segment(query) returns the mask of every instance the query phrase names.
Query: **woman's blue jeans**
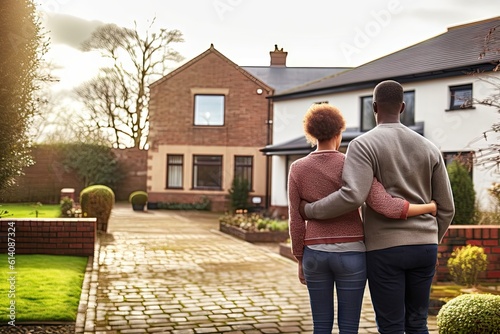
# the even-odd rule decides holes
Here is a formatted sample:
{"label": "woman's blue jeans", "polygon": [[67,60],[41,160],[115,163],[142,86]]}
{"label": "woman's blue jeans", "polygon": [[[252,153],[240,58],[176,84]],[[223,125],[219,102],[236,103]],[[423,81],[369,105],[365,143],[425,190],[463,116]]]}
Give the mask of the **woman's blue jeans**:
{"label": "woman's blue jeans", "polygon": [[318,251],[305,247],[302,261],[304,275],[309,293],[314,327],[314,334],[321,334],[326,333],[331,334],[334,320],[334,284],[336,287],[338,312],[337,319],[340,334],[358,333],[360,316],[366,282],[366,258],[364,252],[326,252]]}

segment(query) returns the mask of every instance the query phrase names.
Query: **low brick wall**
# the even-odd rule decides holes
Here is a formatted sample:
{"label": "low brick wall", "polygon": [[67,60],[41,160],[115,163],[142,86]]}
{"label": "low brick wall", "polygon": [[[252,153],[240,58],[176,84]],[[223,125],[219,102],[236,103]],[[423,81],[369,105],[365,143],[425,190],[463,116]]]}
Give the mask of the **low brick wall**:
{"label": "low brick wall", "polygon": [[94,245],[96,241],[96,218],[55,218],[23,219],[17,218],[10,219],[2,218],[0,221],[0,253],[29,254],[73,255],[78,256],[94,256]]}
{"label": "low brick wall", "polygon": [[439,256],[439,266],[435,280],[441,282],[453,281],[447,267],[447,262],[450,257],[454,249],[470,244],[484,248],[485,252],[488,256],[489,264],[487,270],[479,274],[479,282],[490,283],[496,283],[500,282],[500,240],[499,235],[500,225],[451,225],[438,248]]}

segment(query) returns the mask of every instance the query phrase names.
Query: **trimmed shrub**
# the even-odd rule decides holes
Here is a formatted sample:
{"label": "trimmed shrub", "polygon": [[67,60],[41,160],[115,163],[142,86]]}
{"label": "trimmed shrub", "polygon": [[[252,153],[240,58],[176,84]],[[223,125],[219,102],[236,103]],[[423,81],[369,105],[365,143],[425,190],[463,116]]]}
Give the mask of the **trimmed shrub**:
{"label": "trimmed shrub", "polygon": [[482,247],[474,246],[469,244],[467,246],[455,249],[452,253],[450,258],[448,259],[447,266],[452,277],[455,283],[468,286],[477,286],[478,274],[486,269],[488,264],[488,259]]}
{"label": "trimmed shrub", "polygon": [[129,196],[129,201],[132,205],[133,210],[136,211],[143,211],[146,204],[148,200],[148,194],[144,191],[133,191]]}
{"label": "trimmed shrub", "polygon": [[93,217],[97,218],[97,230],[107,232],[107,226],[115,200],[114,192],[109,187],[102,185],[93,185],[82,190],[80,194],[80,201],[82,212],[84,217]]}
{"label": "trimmed shrub", "polygon": [[483,334],[487,333],[491,334],[500,333],[500,296],[488,294],[465,294],[454,298],[447,302],[439,311],[437,317],[437,325],[440,334]]}
{"label": "trimmed shrub", "polygon": [[133,191],[129,196],[129,202],[134,205],[140,205],[144,206],[147,202],[148,198],[148,194],[144,191]]}
{"label": "trimmed shrub", "polygon": [[457,160],[455,160],[450,164],[448,165],[447,169],[453,194],[455,209],[455,215],[453,219],[453,224],[464,225],[474,224],[475,208],[475,192],[472,180],[467,168]]}

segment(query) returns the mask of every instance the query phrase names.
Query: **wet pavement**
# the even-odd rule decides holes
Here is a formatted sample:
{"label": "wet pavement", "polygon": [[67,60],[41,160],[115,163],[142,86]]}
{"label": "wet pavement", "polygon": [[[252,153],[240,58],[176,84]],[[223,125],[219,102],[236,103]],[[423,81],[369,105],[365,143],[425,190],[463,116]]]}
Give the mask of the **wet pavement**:
{"label": "wet pavement", "polygon": [[[190,212],[157,210],[146,212],[135,212],[127,205],[116,205],[112,213],[107,233],[100,236],[93,262],[89,262],[85,278],[76,326],[76,333],[92,334],[99,333],[312,333],[312,320],[306,287],[298,281],[295,262],[278,254],[278,245],[274,248],[251,244],[218,231],[218,214],[207,212]],[[366,289],[359,333],[377,333],[372,306]],[[430,333],[437,333],[434,316],[429,318]],[[333,333],[339,333],[335,322]]]}

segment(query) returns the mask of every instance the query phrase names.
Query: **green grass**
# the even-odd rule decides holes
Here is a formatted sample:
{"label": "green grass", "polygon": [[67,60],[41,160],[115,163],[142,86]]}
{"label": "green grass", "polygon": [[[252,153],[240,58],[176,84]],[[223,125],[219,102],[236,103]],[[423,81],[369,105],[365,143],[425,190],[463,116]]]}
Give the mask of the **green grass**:
{"label": "green grass", "polygon": [[[9,266],[7,254],[0,254],[0,306],[0,322],[6,324],[9,320],[9,306],[15,299],[15,322],[36,321],[75,321],[76,317],[87,260],[85,257],[47,255],[15,255],[15,269],[11,270]],[[15,277],[15,282],[12,286],[9,281],[10,277]],[[16,298],[10,298],[13,293]],[[11,274],[13,270],[16,274]],[[14,293],[11,288],[15,289]]]}
{"label": "green grass", "polygon": [[0,204],[0,217],[23,218],[36,218],[38,213],[38,218],[56,218],[60,217],[61,213],[60,205],[57,204],[51,205],[46,204],[38,205],[35,203],[10,203],[6,204]]}

